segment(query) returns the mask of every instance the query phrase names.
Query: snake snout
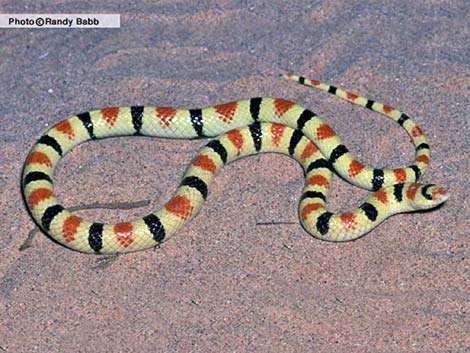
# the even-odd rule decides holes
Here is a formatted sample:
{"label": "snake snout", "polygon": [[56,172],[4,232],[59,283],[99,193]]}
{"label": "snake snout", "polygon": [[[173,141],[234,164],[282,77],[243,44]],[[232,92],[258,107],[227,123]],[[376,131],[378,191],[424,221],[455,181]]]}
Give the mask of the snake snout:
{"label": "snake snout", "polygon": [[435,187],[433,191],[431,193],[433,200],[437,203],[435,204],[440,204],[446,201],[450,196],[444,188],[440,187]]}
{"label": "snake snout", "polygon": [[444,188],[433,184],[426,184],[420,186],[420,190],[417,194],[418,197],[414,200],[417,205],[424,209],[428,209],[433,208],[445,202],[450,196]]}

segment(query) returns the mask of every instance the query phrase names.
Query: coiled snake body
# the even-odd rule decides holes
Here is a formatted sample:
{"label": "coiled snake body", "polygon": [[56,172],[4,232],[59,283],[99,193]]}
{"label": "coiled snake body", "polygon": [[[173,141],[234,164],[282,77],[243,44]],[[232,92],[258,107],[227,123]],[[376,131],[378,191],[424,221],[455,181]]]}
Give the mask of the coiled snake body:
{"label": "coiled snake body", "polygon": [[[396,109],[326,84],[294,75],[283,75],[287,79],[318,88],[389,117],[402,126],[410,136],[416,151],[415,161],[410,167],[393,169],[377,169],[366,166],[356,160],[332,129],[313,112],[287,100],[276,98],[254,98],[198,109],[182,109],[140,106],[107,108],[74,115],[50,128],[34,145],[25,163],[22,179],[23,192],[31,215],[44,232],[60,243],[72,249],[89,253],[108,254],[136,251],[154,246],[167,239],[197,214],[207,196],[209,185],[216,174],[225,164],[242,157],[264,152],[275,152],[293,156],[305,170],[305,185],[299,204],[300,221],[307,232],[320,239],[337,242],[356,239],[368,232],[389,216],[403,212],[432,208],[444,202],[449,197],[443,188],[430,184],[425,185],[416,183],[427,167],[430,156],[429,147],[422,131],[411,118]],[[201,149],[190,165],[173,197],[160,209],[138,220],[116,224],[104,224],[85,220],[61,206],[53,193],[53,172],[60,158],[77,144],[90,140],[114,136],[126,136],[137,135],[177,138],[217,137]],[[358,209],[339,214],[330,213],[325,206],[333,170],[352,184],[374,191]]]}

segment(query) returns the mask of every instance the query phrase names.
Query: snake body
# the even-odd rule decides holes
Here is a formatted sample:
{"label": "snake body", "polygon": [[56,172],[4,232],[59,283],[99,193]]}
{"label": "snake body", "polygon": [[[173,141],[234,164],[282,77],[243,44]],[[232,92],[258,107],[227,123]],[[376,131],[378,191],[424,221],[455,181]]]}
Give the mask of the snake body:
{"label": "snake body", "polygon": [[[86,253],[109,254],[136,251],[155,246],[166,240],[197,214],[207,196],[210,184],[217,173],[225,164],[245,156],[266,152],[277,152],[293,157],[302,165],[305,173],[305,185],[299,204],[299,218],[306,231],[320,239],[336,242],[354,240],[368,232],[389,216],[399,213],[432,208],[444,202],[448,196],[443,187],[416,183],[427,168],[430,157],[429,147],[421,129],[410,117],[396,109],[318,81],[294,75],[283,75],[288,79],[329,92],[346,100],[385,115],[400,124],[410,136],[416,151],[414,163],[406,168],[386,169],[371,168],[361,163],[354,157],[329,125],[314,113],[293,102],[278,98],[254,98],[217,105],[201,109],[177,109],[169,107],[157,107],[139,106],[106,108],[75,115],[54,125],[35,144],[27,157],[23,172],[22,183],[25,200],[31,214],[36,222],[45,233],[66,247]],[[201,149],[188,167],[180,185],[171,199],[160,209],[140,219],[116,224],[106,224],[88,221],[62,207],[53,193],[53,172],[60,158],[76,145],[85,141],[115,136],[131,136],[135,135],[186,139],[218,136]],[[333,214],[325,208],[333,170],[350,183],[374,192],[357,208],[341,214]]]}

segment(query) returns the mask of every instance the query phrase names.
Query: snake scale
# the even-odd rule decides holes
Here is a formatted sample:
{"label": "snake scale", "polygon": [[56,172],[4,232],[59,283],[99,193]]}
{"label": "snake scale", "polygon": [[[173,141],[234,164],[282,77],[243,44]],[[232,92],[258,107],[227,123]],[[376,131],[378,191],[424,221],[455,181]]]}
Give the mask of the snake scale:
{"label": "snake scale", "polygon": [[[137,251],[158,245],[176,232],[197,214],[207,196],[209,186],[216,174],[225,164],[245,156],[266,152],[282,153],[296,159],[304,169],[305,183],[299,205],[299,217],[305,231],[320,239],[336,242],[354,240],[367,233],[389,216],[399,213],[432,208],[444,202],[449,197],[444,189],[435,185],[417,183],[429,164],[430,152],[426,139],[421,129],[409,116],[391,107],[324,83],[287,73],[284,77],[304,85],[318,88],[351,102],[387,116],[403,127],[410,136],[416,151],[414,163],[405,168],[387,169],[371,168],[359,162],[341,141],[332,128],[311,111],[295,103],[279,98],[254,98],[217,105],[201,109],[177,109],[169,107],[134,106],[105,108],[75,115],[56,124],[45,133],[31,149],[23,169],[22,186],[26,204],[33,218],[43,231],[58,242],[69,248],[87,253],[108,254]],[[89,140],[115,136],[132,136],[136,135],[184,139],[208,137],[217,137],[203,147],[192,161],[173,197],[160,209],[140,219],[116,224],[106,224],[88,221],[62,207],[53,193],[53,172],[60,158],[76,145]],[[336,215],[325,208],[333,170],[352,184],[374,192],[356,209]]]}

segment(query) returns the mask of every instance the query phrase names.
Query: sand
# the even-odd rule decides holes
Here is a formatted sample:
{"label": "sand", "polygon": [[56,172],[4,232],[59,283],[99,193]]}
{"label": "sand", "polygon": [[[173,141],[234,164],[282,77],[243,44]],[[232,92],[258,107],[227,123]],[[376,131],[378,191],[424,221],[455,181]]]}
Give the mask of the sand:
{"label": "sand", "polygon": [[[470,241],[468,229],[468,112],[470,91],[469,6],[463,1],[363,1],[149,1],[133,2],[114,0],[102,5],[62,1],[3,1],[2,13],[121,13],[121,29],[0,29],[0,191],[0,352],[459,352],[470,352]],[[322,80],[401,109],[414,118],[427,135],[433,159],[423,180],[445,186],[452,196],[444,206],[432,212],[394,216],[371,233],[355,242],[340,244],[327,243],[311,238],[298,223],[297,204],[303,183],[302,169],[292,159],[270,154],[247,158],[227,166],[217,178],[201,213],[177,235],[157,249],[117,257],[108,262],[66,249],[38,233],[27,250],[19,251],[34,224],[23,203],[20,188],[21,169],[29,149],[47,128],[72,114],[107,106],[148,105],[198,107],[258,96],[273,96],[289,99],[310,108],[326,120],[361,161],[378,167],[407,165],[413,158],[413,146],[400,127],[379,115],[277,77],[286,71]],[[169,199],[190,160],[205,140],[177,141],[145,138],[118,138],[83,144],[64,157],[56,173],[56,192],[66,207],[100,202],[131,202],[149,200],[148,206],[130,210],[86,210],[79,213],[96,221],[122,221],[145,215]],[[329,202],[334,212],[357,206],[368,193],[335,179]]]}

